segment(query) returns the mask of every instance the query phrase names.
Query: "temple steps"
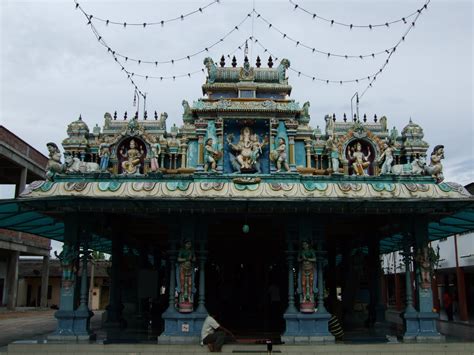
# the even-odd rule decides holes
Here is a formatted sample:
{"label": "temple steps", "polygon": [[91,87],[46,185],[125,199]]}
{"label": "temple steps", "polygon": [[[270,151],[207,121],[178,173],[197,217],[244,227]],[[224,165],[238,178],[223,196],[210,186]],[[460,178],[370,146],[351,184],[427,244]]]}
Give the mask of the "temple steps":
{"label": "temple steps", "polygon": [[[365,355],[388,354],[394,355],[403,354],[413,355],[418,354],[435,354],[439,355],[452,354],[472,355],[474,351],[474,343],[419,343],[415,344],[405,343],[395,343],[391,344],[356,344],[308,345],[274,345],[272,354],[295,354],[299,355],[322,354],[338,355],[343,354],[354,354]],[[155,354],[164,355],[205,354],[209,353],[208,348],[197,345],[169,345],[147,344],[98,344],[94,343],[56,344],[13,343],[8,346],[8,354],[40,354],[58,355],[62,354],[73,355],[85,354],[92,355],[104,354],[115,355],[150,355]],[[222,353],[231,354],[267,354],[266,345],[224,345]]]}

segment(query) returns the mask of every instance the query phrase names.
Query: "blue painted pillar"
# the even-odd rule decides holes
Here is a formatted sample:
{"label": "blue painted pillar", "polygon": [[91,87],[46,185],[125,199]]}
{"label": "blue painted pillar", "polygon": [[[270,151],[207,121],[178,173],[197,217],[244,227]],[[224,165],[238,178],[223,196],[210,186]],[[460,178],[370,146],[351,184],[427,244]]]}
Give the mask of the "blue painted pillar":
{"label": "blue painted pillar", "polygon": [[418,315],[419,325],[419,333],[416,338],[416,340],[421,342],[428,341],[442,341],[446,339],[437,330],[436,325],[436,321],[439,317],[439,313],[433,312],[433,298],[431,286],[432,272],[428,272],[428,282],[424,282],[422,273],[426,271],[422,267],[425,262],[430,263],[429,259],[428,248],[428,219],[423,219],[414,224],[414,231],[416,243],[416,249],[415,260],[416,270],[415,275],[417,282],[417,294],[419,302],[419,311]]}
{"label": "blue painted pillar", "polygon": [[198,254],[199,262],[199,292],[198,307],[196,312],[206,314],[208,313],[205,304],[205,266],[207,258],[206,241],[207,237],[204,233],[200,233],[200,249]]}
{"label": "blue painted pillar", "polygon": [[405,269],[405,277],[406,299],[406,307],[404,313],[405,332],[403,336],[404,341],[414,341],[419,332],[418,313],[413,306],[413,300],[411,280],[410,267],[412,261],[412,257],[411,244],[412,244],[410,235],[405,235],[405,241],[403,253]]}
{"label": "blue painted pillar", "polygon": [[[196,225],[194,219],[189,217],[183,217],[183,219],[170,226],[170,251],[169,249],[170,273],[169,306],[162,316],[165,322],[165,327],[164,331],[158,338],[158,343],[169,344],[198,344],[200,341],[200,334],[203,322],[207,315],[207,312],[201,312],[202,308],[190,313],[181,313],[176,309],[175,304],[176,276],[176,263],[178,251],[177,248],[177,240],[181,237],[192,240],[193,238]],[[199,223],[206,223],[206,219],[202,218]],[[204,282],[201,290],[204,294]],[[204,273],[204,267],[202,267],[202,273]],[[203,266],[203,259],[200,259]]]}
{"label": "blue painted pillar", "polygon": [[51,335],[47,339],[56,340],[76,340],[74,329],[74,323],[75,313],[74,311],[76,299],[76,277],[75,268],[77,264],[78,252],[77,246],[78,238],[78,225],[75,216],[66,216],[64,223],[64,245],[61,253],[56,255],[60,260],[62,268],[62,276],[60,294],[60,302],[59,309],[54,315],[58,322],[56,331]]}
{"label": "blue painted pillar", "polygon": [[[334,342],[334,337],[329,333],[328,326],[328,322],[331,316],[324,307],[324,290],[323,267],[325,262],[324,257],[325,254],[322,249],[324,233],[323,225],[311,222],[314,221],[314,216],[300,216],[298,228],[298,239],[301,241],[306,240],[311,243],[313,232],[313,226],[316,227],[317,233],[315,238],[318,242],[318,250],[316,254],[317,266],[318,297],[319,301],[318,310],[316,313],[303,313],[298,311],[294,311],[295,307],[290,303],[287,311],[284,315],[286,323],[286,330],[282,337],[282,341],[286,343],[295,344],[321,343]],[[293,270],[289,262],[289,273],[292,274]],[[288,252],[289,260],[292,260],[292,254]],[[292,251],[292,245],[287,248]],[[289,284],[294,281],[289,278]],[[290,244],[291,239],[287,237]],[[288,290],[291,292],[291,285]],[[289,301],[291,299],[289,294]]]}
{"label": "blue painted pillar", "polygon": [[88,303],[88,270],[87,270],[89,255],[88,245],[88,241],[84,239],[82,250],[82,256],[81,279],[80,300],[80,304],[75,313],[74,328],[74,332],[78,339],[79,340],[87,340],[92,339],[93,335],[90,329],[90,320],[94,313],[89,310]]}

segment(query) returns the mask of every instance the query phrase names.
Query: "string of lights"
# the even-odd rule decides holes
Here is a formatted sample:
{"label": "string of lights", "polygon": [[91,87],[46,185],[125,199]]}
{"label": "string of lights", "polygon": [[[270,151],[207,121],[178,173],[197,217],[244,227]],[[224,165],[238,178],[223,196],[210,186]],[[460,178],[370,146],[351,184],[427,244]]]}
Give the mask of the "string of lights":
{"label": "string of lights", "polygon": [[[184,20],[185,18],[198,13],[203,13],[204,10],[211,6],[215,4],[220,3],[220,0],[214,0],[206,5],[188,13],[172,18],[164,20],[148,22],[144,22],[136,23],[124,21],[115,21],[98,17],[91,14],[88,15],[88,20],[93,21],[99,21],[104,23],[107,25],[117,25],[121,26],[125,28],[130,27],[137,27],[137,26],[145,28],[150,26],[154,26],[158,25],[163,26],[167,23],[177,21]],[[80,4],[75,0],[76,8],[81,8]]]}
{"label": "string of lights", "polygon": [[[146,99],[146,94],[143,93],[135,82],[132,77],[125,69],[123,65],[118,59],[116,55],[111,51],[107,51],[113,56],[115,62],[120,66],[122,71],[123,71],[127,74],[127,78],[135,89],[135,94],[138,93],[142,98]],[[91,23],[89,23],[91,30],[96,37],[97,38],[101,37],[95,26]]]}
{"label": "string of lights", "polygon": [[[342,84],[351,83],[358,83],[365,80],[369,80],[374,74],[366,76],[361,77],[356,79],[344,80],[338,80],[323,78],[319,77],[315,75],[311,75],[297,69],[290,67],[289,70],[295,72],[298,76],[302,76],[311,79],[314,81],[323,82],[327,84],[334,83]],[[252,37],[252,41],[264,50],[264,53],[269,53],[273,57],[277,57],[275,53],[271,51],[265,46],[256,37]]]}
{"label": "string of lights", "polygon": [[362,25],[358,24],[346,23],[323,17],[302,7],[293,0],[288,1],[294,6],[294,10],[299,10],[313,17],[311,19],[318,19],[325,22],[330,23],[331,26],[335,25],[342,26],[346,27],[350,29],[357,28],[366,28],[370,29],[381,28],[388,28],[392,25],[398,23],[402,23],[406,24],[410,18],[418,14],[427,8],[429,1],[426,1],[424,5],[420,8],[413,12],[396,20],[386,21],[375,24]]}
{"label": "string of lights", "polygon": [[[186,73],[178,74],[179,75],[162,76],[146,75],[129,71],[122,66],[122,70],[123,70],[131,77],[129,78],[137,77],[147,79],[145,80],[152,79],[159,79],[160,81],[167,80],[175,80],[181,78],[187,77],[191,78],[194,75],[200,73],[205,73],[205,72],[204,68],[190,72]],[[249,37],[236,48],[225,56],[229,58],[237,51],[242,49],[247,41],[251,38]]]}
{"label": "string of lights", "polygon": [[[366,80],[370,82],[359,97],[362,98],[368,90],[372,87],[374,82],[377,78],[384,70],[389,63],[391,57],[395,52],[398,47],[406,38],[410,31],[414,28],[417,21],[422,12],[418,12],[413,21],[397,44],[393,48],[388,54],[386,59],[380,69],[374,73],[370,75],[365,76],[354,79],[346,80],[335,80],[322,78],[315,75],[311,75],[303,72],[297,69],[289,67],[289,70],[295,72],[298,76],[302,76],[310,79],[313,81],[323,82],[327,84],[333,83],[337,83],[341,85],[348,83],[357,83],[357,84]],[[256,38],[252,37],[251,39],[259,46],[264,50],[264,53],[268,53],[273,56],[276,55],[269,50]],[[430,4],[428,3],[432,0],[428,0],[426,4]]]}
{"label": "string of lights", "polygon": [[[189,60],[194,57],[206,52],[209,52],[209,50],[223,42],[233,33],[238,30],[252,15],[250,13],[245,16],[243,20],[236,25],[222,37],[203,49],[191,54],[186,55],[181,57],[164,60],[157,60],[159,59],[151,60],[147,59],[147,60],[131,57],[120,53],[114,50],[104,42],[102,35],[97,38],[101,45],[107,48],[107,50],[112,51],[116,56],[121,58],[127,61],[135,62],[139,64],[149,64],[157,66],[159,64],[173,64],[180,61]],[[92,24],[88,13],[84,11],[81,6],[75,7],[80,10],[88,20],[88,24]]]}
{"label": "string of lights", "polygon": [[[422,13],[421,11],[416,14],[416,15],[413,21],[397,44],[387,57],[386,60],[383,65],[380,69],[372,78],[367,86],[359,97],[360,100],[365,94],[373,85],[372,85],[388,64],[391,57],[395,52],[397,47],[404,41],[406,37],[409,33],[415,26],[415,24],[418,19]],[[427,8],[427,6],[430,2],[432,0],[428,0],[425,4]]]}
{"label": "string of lights", "polygon": [[[324,55],[328,58],[334,57],[338,58],[353,59],[362,59],[370,57],[374,58],[379,55],[388,54],[397,46],[395,45],[390,47],[386,49],[368,54],[350,55],[347,54],[333,53],[316,48],[308,45],[299,40],[287,35],[287,34],[274,25],[259,13],[254,10],[254,12],[261,20],[267,24],[269,29],[272,29],[280,34],[283,38],[292,42],[297,46],[299,46],[309,50],[314,54]],[[423,12],[421,11],[417,14],[419,15]]]}

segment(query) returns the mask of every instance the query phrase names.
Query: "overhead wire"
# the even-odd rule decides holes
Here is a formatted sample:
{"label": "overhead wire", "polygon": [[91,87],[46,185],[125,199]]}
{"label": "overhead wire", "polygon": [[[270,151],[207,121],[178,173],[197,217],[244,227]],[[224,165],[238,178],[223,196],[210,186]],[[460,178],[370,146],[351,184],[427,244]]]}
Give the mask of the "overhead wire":
{"label": "overhead wire", "polygon": [[[104,23],[107,25],[117,25],[121,26],[125,28],[128,26],[139,26],[145,28],[148,26],[154,26],[159,25],[164,26],[164,24],[175,21],[182,20],[187,17],[199,13],[203,13],[203,9],[204,10],[213,5],[220,2],[220,0],[214,0],[206,5],[188,13],[172,18],[165,20],[156,21],[148,22],[138,22],[138,23],[123,21],[118,21],[110,20],[95,16],[91,14],[88,15],[88,19],[91,21],[99,21]],[[76,8],[80,7],[79,3],[75,0]]]}
{"label": "overhead wire", "polygon": [[320,16],[315,12],[310,11],[298,4],[293,0],[289,0],[290,4],[294,5],[294,10],[299,10],[307,14],[312,16],[313,19],[318,19],[326,22],[331,24],[331,26],[335,25],[347,27],[350,29],[357,28],[366,28],[370,29],[379,28],[388,28],[394,24],[403,22],[405,25],[408,21],[407,20],[416,15],[419,14],[421,9],[426,9],[428,5],[429,1],[426,1],[422,8],[415,11],[407,15],[395,20],[384,21],[374,24],[362,25],[358,24],[346,23],[332,19],[330,19]]}

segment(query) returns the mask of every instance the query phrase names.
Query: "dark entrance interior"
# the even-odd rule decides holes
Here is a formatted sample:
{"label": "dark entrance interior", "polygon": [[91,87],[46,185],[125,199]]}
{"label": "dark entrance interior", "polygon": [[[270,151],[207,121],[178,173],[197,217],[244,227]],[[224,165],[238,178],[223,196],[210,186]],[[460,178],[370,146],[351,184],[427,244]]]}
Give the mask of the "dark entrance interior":
{"label": "dark entrance interior", "polygon": [[[216,223],[209,226],[208,248],[209,252],[206,274],[206,304],[210,314],[214,313],[222,324],[238,337],[267,338],[273,336],[278,337],[284,329],[283,313],[287,304],[288,286],[288,275],[285,252],[286,248],[284,236],[284,224],[271,217],[254,218],[250,219],[229,217],[221,219]],[[243,232],[243,224],[248,224],[249,228],[248,234]]]}

